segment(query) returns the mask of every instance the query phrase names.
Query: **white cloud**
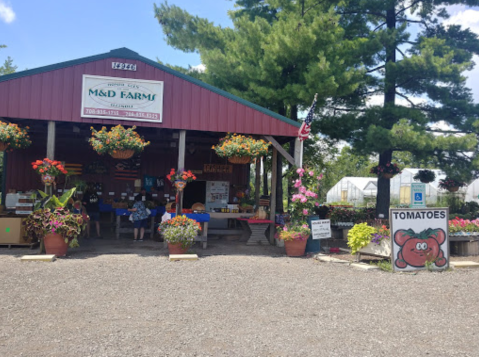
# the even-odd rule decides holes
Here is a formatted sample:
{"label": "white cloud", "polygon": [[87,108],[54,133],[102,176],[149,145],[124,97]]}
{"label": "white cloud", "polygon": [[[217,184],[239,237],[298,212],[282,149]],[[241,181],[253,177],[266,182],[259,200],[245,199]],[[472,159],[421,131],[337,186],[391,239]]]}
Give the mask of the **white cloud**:
{"label": "white cloud", "polygon": [[[366,104],[368,107],[371,106],[382,106],[384,103],[384,95],[373,95],[367,99]],[[405,99],[399,96],[396,96],[396,102],[394,102],[398,105],[409,107],[411,106],[409,102]],[[410,99],[412,103],[416,105],[421,104],[426,102],[426,100],[422,98],[415,97],[411,97]]]}
{"label": "white cloud", "polygon": [[200,64],[196,66],[192,66],[190,70],[190,71],[194,71],[198,72],[203,73],[206,71],[206,66],[204,64]]}
{"label": "white cloud", "polygon": [[16,17],[16,15],[11,6],[0,0],[0,19],[4,21],[6,24],[10,23],[14,21]]}
{"label": "white cloud", "polygon": [[461,10],[455,11],[451,17],[443,22],[444,25],[461,25],[462,28],[468,28],[472,31],[479,34],[479,11],[472,9]]}

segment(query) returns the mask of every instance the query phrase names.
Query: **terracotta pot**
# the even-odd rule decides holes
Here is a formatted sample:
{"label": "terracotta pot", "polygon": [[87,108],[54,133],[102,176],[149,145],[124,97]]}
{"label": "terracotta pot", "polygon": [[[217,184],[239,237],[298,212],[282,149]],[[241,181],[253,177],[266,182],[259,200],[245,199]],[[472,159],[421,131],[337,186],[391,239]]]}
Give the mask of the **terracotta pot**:
{"label": "terracotta pot", "polygon": [[55,176],[54,176],[47,174],[41,176],[42,182],[47,186],[49,186],[53,184],[55,180]]}
{"label": "terracotta pot", "polygon": [[386,179],[390,179],[394,177],[396,175],[389,173],[384,173],[383,172],[382,177]]}
{"label": "terracotta pot", "polygon": [[6,150],[7,149],[9,144],[2,142],[0,142],[0,151],[2,151],[2,152]]}
{"label": "terracotta pot", "polygon": [[453,186],[455,187],[450,187],[446,189],[450,192],[456,192],[460,189],[459,188],[458,186]]}
{"label": "terracotta pot", "polygon": [[47,254],[53,254],[57,256],[57,257],[61,257],[66,255],[68,247],[68,243],[66,243],[64,238],[62,235],[55,233],[52,233],[45,235],[44,240],[45,249]]}
{"label": "terracotta pot", "polygon": [[127,159],[131,158],[134,154],[135,153],[134,150],[117,150],[117,151],[113,153],[112,151],[110,154],[111,156],[116,159]]}
{"label": "terracotta pot", "polygon": [[168,243],[168,246],[169,254],[184,254],[188,251],[189,247],[183,248],[181,243]]}
{"label": "terracotta pot", "polygon": [[251,161],[251,157],[247,156],[241,157],[235,156],[231,156],[233,157],[229,157],[228,160],[230,163],[237,164],[246,164],[250,162]]}
{"label": "terracotta pot", "polygon": [[287,256],[294,257],[304,256],[307,242],[307,239],[302,240],[296,239],[294,240],[288,241],[284,241],[285,248]]}

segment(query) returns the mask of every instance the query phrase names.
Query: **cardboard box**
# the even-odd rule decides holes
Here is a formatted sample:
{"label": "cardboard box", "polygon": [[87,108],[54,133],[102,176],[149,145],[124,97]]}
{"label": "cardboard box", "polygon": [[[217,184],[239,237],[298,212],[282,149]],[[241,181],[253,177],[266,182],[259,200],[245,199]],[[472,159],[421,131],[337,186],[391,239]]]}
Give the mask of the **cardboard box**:
{"label": "cardboard box", "polygon": [[24,238],[24,226],[21,224],[24,218],[18,217],[0,217],[0,244],[26,244],[30,242],[30,239],[26,240]]}

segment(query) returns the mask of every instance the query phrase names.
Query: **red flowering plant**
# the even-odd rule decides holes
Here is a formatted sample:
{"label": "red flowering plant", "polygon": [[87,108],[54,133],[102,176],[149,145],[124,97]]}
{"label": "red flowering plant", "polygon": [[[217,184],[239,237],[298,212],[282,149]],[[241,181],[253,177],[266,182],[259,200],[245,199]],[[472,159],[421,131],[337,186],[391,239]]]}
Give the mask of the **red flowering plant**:
{"label": "red flowering plant", "polygon": [[63,174],[67,174],[67,170],[65,169],[61,163],[61,162],[48,159],[49,158],[45,158],[42,160],[35,160],[37,161],[31,163],[33,168],[38,174],[43,175],[57,176],[61,173]]}
{"label": "red flowering plant", "polygon": [[394,175],[399,174],[403,171],[398,167],[396,163],[393,163],[389,162],[385,165],[378,165],[371,168],[370,173],[375,174],[378,176],[381,176],[385,174],[390,174]]}
{"label": "red flowering plant", "polygon": [[193,182],[191,181],[196,180],[196,177],[190,170],[186,171],[183,170],[176,172],[174,168],[173,167],[170,171],[169,175],[167,175],[167,177],[170,182],[174,182],[175,181],[180,180],[188,182]]}
{"label": "red flowering plant", "polygon": [[457,180],[452,178],[447,177],[444,179],[439,180],[439,188],[445,189],[449,189],[453,187],[458,187],[458,188],[466,186],[466,183],[462,181]]}

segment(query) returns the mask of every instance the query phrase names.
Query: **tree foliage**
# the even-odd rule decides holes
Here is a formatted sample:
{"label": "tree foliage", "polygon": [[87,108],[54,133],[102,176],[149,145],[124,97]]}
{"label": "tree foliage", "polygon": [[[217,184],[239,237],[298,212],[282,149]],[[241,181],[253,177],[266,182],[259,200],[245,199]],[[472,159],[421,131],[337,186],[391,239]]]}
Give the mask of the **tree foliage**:
{"label": "tree foliage", "polygon": [[[13,60],[9,57],[7,57],[7,58],[2,66],[0,66],[0,76],[3,75],[14,73],[18,67],[13,65]],[[0,45],[0,49],[2,48],[6,48],[6,46],[4,45]]]}

